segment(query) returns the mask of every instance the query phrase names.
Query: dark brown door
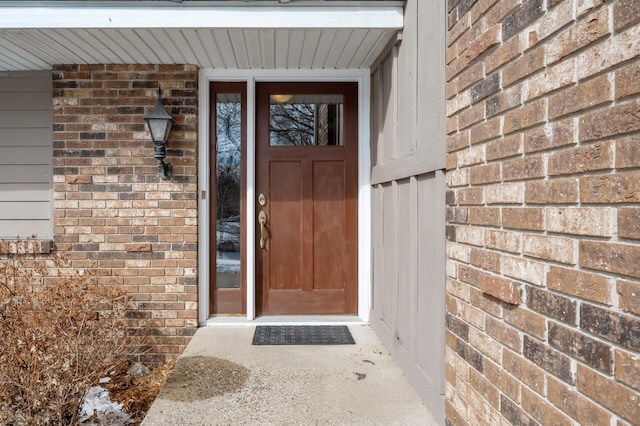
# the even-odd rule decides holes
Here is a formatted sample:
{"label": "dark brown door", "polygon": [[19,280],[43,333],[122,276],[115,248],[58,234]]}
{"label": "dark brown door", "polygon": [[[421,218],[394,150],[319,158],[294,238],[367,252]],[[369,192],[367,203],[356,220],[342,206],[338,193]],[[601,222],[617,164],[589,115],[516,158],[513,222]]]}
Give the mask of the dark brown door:
{"label": "dark brown door", "polygon": [[357,172],[358,168],[357,83],[258,83],[256,87],[256,219],[256,275],[257,313],[266,315],[357,314]]}

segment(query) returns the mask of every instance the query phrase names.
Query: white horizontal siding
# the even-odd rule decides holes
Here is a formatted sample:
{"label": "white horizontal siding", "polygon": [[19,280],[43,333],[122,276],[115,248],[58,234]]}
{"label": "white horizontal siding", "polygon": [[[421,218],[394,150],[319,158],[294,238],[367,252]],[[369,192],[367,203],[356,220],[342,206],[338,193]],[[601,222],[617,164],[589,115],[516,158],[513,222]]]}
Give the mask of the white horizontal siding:
{"label": "white horizontal siding", "polygon": [[39,238],[52,238],[51,210],[52,186],[52,95],[50,70],[42,72],[24,72],[0,75],[0,238],[22,238],[35,235]]}
{"label": "white horizontal siding", "polygon": [[0,33],[0,70],[49,68],[55,63],[183,63],[196,64],[203,68],[224,69],[344,69],[369,68],[399,28],[392,26],[368,27],[296,28],[277,26],[270,28],[133,28],[115,29],[111,28],[95,29],[82,28],[64,29],[6,29]]}

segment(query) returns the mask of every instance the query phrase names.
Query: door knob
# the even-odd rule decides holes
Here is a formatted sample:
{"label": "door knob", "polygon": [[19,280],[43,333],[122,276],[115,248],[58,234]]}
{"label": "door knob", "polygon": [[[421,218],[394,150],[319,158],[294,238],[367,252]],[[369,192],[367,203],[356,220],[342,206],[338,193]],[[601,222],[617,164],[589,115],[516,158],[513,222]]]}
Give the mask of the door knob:
{"label": "door knob", "polygon": [[266,244],[266,237],[267,231],[266,233],[267,216],[266,212],[264,210],[259,213],[258,217],[258,221],[260,226],[260,241],[259,243],[261,248],[264,249]]}

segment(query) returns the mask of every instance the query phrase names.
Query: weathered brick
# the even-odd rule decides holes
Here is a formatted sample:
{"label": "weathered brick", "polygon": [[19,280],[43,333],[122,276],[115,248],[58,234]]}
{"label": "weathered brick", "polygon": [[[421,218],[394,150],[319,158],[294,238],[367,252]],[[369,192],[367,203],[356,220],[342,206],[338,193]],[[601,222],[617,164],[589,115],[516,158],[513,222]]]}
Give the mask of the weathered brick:
{"label": "weathered brick", "polygon": [[542,259],[568,264],[575,264],[575,259],[573,240],[567,238],[527,234],[523,238],[523,254]]}
{"label": "weathered brick", "polygon": [[488,56],[484,60],[486,72],[491,72],[497,68],[511,61],[517,57],[522,53],[523,49],[521,41],[519,37],[514,37],[504,43],[500,46]]}
{"label": "weathered brick", "polygon": [[619,381],[628,385],[636,389],[640,390],[640,356],[637,352],[634,354],[615,349],[615,378]]}
{"label": "weathered brick", "polygon": [[522,340],[518,331],[514,328],[497,319],[487,316],[485,320],[485,327],[488,334],[507,347],[515,351],[521,352],[522,347]]}
{"label": "weathered brick", "polygon": [[584,334],[563,326],[553,323],[549,323],[549,344],[553,347],[570,356],[610,376],[613,372],[613,365],[612,348],[609,346]]}
{"label": "weathered brick", "polygon": [[[484,292],[498,299],[510,304],[517,305],[522,304],[522,290],[520,285],[512,281],[495,276],[487,275],[482,275],[478,282],[478,287]],[[497,264],[496,269],[499,267]]]}
{"label": "weathered brick", "polygon": [[480,207],[476,208],[469,208],[469,223],[474,225],[500,226],[500,209],[496,208],[484,207]]}
{"label": "weathered brick", "polygon": [[470,176],[470,180],[472,185],[498,182],[501,181],[501,165],[498,163],[493,163],[488,165],[475,167],[471,169]]}
{"label": "weathered brick", "polygon": [[502,225],[506,228],[511,228],[523,230],[544,230],[544,218],[543,209],[539,208],[502,208]]}
{"label": "weathered brick", "polygon": [[623,138],[616,141],[616,168],[621,169],[623,168],[640,167],[640,136],[631,136],[633,137]]}
{"label": "weathered brick", "polygon": [[470,108],[462,112],[458,116],[458,125],[460,129],[464,129],[476,123],[482,122],[485,118],[485,107],[484,103],[478,103]]}
{"label": "weathered brick", "polygon": [[459,133],[454,134],[456,135],[447,136],[447,152],[453,152],[458,151],[469,146],[469,132],[470,131],[466,130]]}
{"label": "weathered brick", "polygon": [[522,182],[518,182],[516,183],[502,184],[492,185],[485,187],[485,200],[487,204],[519,204],[523,203],[525,198],[524,183]]}
{"label": "weathered brick", "polygon": [[482,311],[497,317],[502,317],[502,304],[500,300],[489,295],[484,293],[476,288],[470,288],[470,302],[473,306],[477,307],[482,310]]}
{"label": "weathered brick", "polygon": [[591,241],[580,241],[579,250],[579,262],[580,266],[587,268],[621,274],[622,275],[640,278],[640,246]]}
{"label": "weathered brick", "polygon": [[545,53],[547,63],[554,63],[600,39],[610,33],[609,26],[609,17],[607,8],[602,8],[595,13],[585,18],[578,21],[577,24],[572,26],[555,38],[553,42],[545,45]]}
{"label": "weathered brick", "polygon": [[602,170],[612,168],[613,164],[613,155],[612,151],[613,145],[611,142],[599,142],[591,145],[572,148],[562,150],[551,153],[549,157],[548,172],[549,175],[573,174],[589,171]]}
{"label": "weathered brick", "polygon": [[640,130],[640,122],[637,118],[640,114],[640,99],[605,109],[594,112],[581,117],[580,122],[579,137],[580,141],[585,141],[617,135]]}
{"label": "weathered brick", "polygon": [[500,126],[500,122],[499,118],[494,118],[476,125],[470,129],[470,134],[471,144],[476,144],[499,137],[501,132]]}
{"label": "weathered brick", "polygon": [[538,426],[539,424],[523,410],[520,406],[516,404],[504,395],[501,395],[501,413],[510,423],[514,425],[525,426]]}
{"label": "weathered brick", "polygon": [[486,107],[486,113],[487,117],[494,117],[499,114],[519,106],[522,104],[522,84],[518,84],[501,91],[492,96],[485,101]]}
{"label": "weathered brick", "polygon": [[611,83],[607,75],[602,75],[586,82],[562,91],[552,96],[549,101],[549,118],[552,119],[596,106],[613,100],[612,88]]}
{"label": "weathered brick", "polygon": [[[531,77],[527,80],[526,91],[524,98],[525,101],[530,101],[569,85],[574,82],[574,77],[575,61],[571,59],[562,62],[552,67],[548,67],[541,72]],[[555,99],[551,98],[549,102],[551,102]]]}
{"label": "weathered brick", "polygon": [[546,328],[546,321],[544,317],[527,309],[522,306],[516,306],[510,305],[505,307],[504,312],[504,318],[507,323],[512,325],[523,331],[541,339],[545,338]]}
{"label": "weathered brick", "polygon": [[472,103],[475,103],[497,92],[500,88],[500,73],[497,72],[487,76],[484,80],[483,80],[473,85],[470,90],[471,90]]}
{"label": "weathered brick", "polygon": [[640,315],[640,282],[618,279],[617,282],[617,290],[620,308],[628,312]]}
{"label": "weathered brick", "polygon": [[618,314],[596,306],[586,304],[582,304],[580,308],[580,328],[597,335],[605,339],[636,351],[640,350],[640,320],[627,316]]}
{"label": "weathered brick", "polygon": [[505,66],[502,71],[503,87],[510,87],[512,84],[532,75],[544,67],[544,47],[539,47],[530,51],[520,58]]}
{"label": "weathered brick", "polygon": [[541,0],[528,0],[510,12],[503,20],[503,38],[505,41],[525,28],[543,15],[544,11],[543,10],[544,2]]}
{"label": "weathered brick", "polygon": [[[467,302],[469,301],[469,286],[459,281],[453,280],[447,280],[446,285],[446,289],[447,293]],[[467,269],[471,273],[477,270],[469,268],[464,265],[460,265],[461,270],[463,268]],[[460,271],[460,279],[463,280],[462,274],[463,275],[462,271]]]}
{"label": "weathered brick", "polygon": [[474,389],[481,395],[482,399],[492,405],[495,409],[499,409],[499,390],[492,384],[481,374],[480,374],[474,370],[470,370],[469,379],[469,383],[473,389]]}
{"label": "weathered brick", "polygon": [[577,389],[581,392],[632,423],[640,418],[640,406],[637,393],[595,372],[587,367],[578,364],[577,371]]}
{"label": "weathered brick", "polygon": [[616,100],[640,93],[640,62],[636,62],[615,71],[615,80],[616,84],[615,91]]}
{"label": "weathered brick", "polygon": [[543,98],[532,103],[526,105],[521,108],[507,112],[504,119],[503,131],[506,134],[533,126],[543,122],[546,120],[547,106],[547,98]]}
{"label": "weathered brick", "polygon": [[535,204],[569,204],[578,202],[578,179],[557,179],[559,180],[541,181],[532,181],[526,183],[526,188],[525,199],[526,203]]}
{"label": "weathered brick", "polygon": [[484,232],[484,243],[486,247],[504,251],[512,252],[516,253],[520,251],[521,243],[522,238],[520,234],[512,231],[507,231],[487,229]]}
{"label": "weathered brick", "polygon": [[476,63],[468,68],[462,73],[458,76],[457,81],[459,93],[473,84],[483,79],[484,73],[482,63]]}
{"label": "weathered brick", "polygon": [[623,238],[640,239],[640,222],[638,219],[640,216],[640,208],[618,208],[617,215],[618,235]]}
{"label": "weathered brick", "polygon": [[469,325],[465,322],[454,316],[449,313],[446,318],[446,325],[447,329],[466,342],[469,342]]}
{"label": "weathered brick", "polygon": [[571,368],[571,362],[568,357],[530,337],[525,334],[523,348],[523,355],[534,363],[552,374],[556,377],[571,385],[575,384],[575,377]]}
{"label": "weathered brick", "polygon": [[577,57],[577,76],[579,80],[585,79],[592,75],[599,73],[614,66],[637,57],[640,53],[640,47],[636,41],[640,36],[640,25],[635,25],[622,32],[617,34],[587,49]]}
{"label": "weathered brick", "polygon": [[583,396],[572,387],[567,386],[565,383],[548,376],[547,394],[547,398],[557,407],[583,425],[591,424],[592,425],[599,425],[610,424],[611,420],[611,415],[599,406]]}
{"label": "weathered brick", "polygon": [[468,344],[461,340],[457,338],[457,344],[456,353],[470,365],[475,369],[481,373],[483,370],[484,358],[482,354]]}
{"label": "weathered brick", "polygon": [[614,27],[616,31],[630,24],[640,20],[640,4],[634,0],[618,0],[613,6]]}
{"label": "weathered brick", "polygon": [[615,174],[609,175],[585,177],[580,179],[580,197],[582,202],[591,203],[635,203],[640,202],[640,172],[623,172]]}
{"label": "weathered brick", "polygon": [[458,205],[479,205],[484,203],[484,193],[483,188],[465,188],[457,190],[456,194]]}
{"label": "weathered brick", "polygon": [[572,118],[564,121],[555,122],[550,124],[548,123],[543,126],[528,130],[525,134],[525,152],[529,153],[536,151],[540,151],[574,144],[574,126]]}
{"label": "weathered brick", "polygon": [[502,174],[505,181],[530,179],[544,177],[544,163],[541,156],[528,156],[528,157],[502,162]]}
{"label": "weathered brick", "polygon": [[611,285],[607,279],[603,276],[580,271],[551,266],[547,275],[547,285],[550,289],[574,296],[600,303],[606,304],[610,304],[610,293]]}
{"label": "weathered brick", "polygon": [[613,236],[613,232],[612,228],[614,213],[614,209],[606,208],[592,208],[588,207],[580,208],[575,207],[565,208],[549,207],[545,208],[546,230],[559,233],[584,235],[608,237]]}
{"label": "weathered brick", "polygon": [[521,386],[518,380],[509,374],[499,366],[489,361],[485,361],[484,368],[485,377],[499,389],[508,397],[515,402],[520,402],[520,394]]}
{"label": "weathered brick", "polygon": [[458,167],[465,167],[481,163],[485,161],[485,154],[483,146],[477,145],[462,151],[458,153]]}
{"label": "weathered brick", "polygon": [[[480,249],[473,247],[470,254],[470,263],[475,266],[497,273],[499,272],[500,266],[500,255],[496,252]],[[482,288],[482,285],[484,274],[479,281],[478,285]]]}
{"label": "weathered brick", "polygon": [[544,272],[545,268],[543,263],[534,261],[527,259],[503,255],[501,258],[500,270],[503,275],[527,282],[537,285],[543,285],[545,276]]}
{"label": "weathered brick", "polygon": [[516,133],[505,137],[504,138],[489,142],[486,146],[486,157],[487,161],[510,157],[518,155],[523,152],[523,135],[520,133]]}
{"label": "weathered brick", "polygon": [[531,309],[546,316],[560,320],[570,324],[576,324],[577,303],[571,299],[551,293],[545,290],[532,287],[527,287],[527,306]]}
{"label": "weathered brick", "polygon": [[447,181],[447,186],[451,188],[453,187],[464,186],[469,184],[469,171],[468,167],[463,169],[459,169],[453,170],[447,173],[446,177]]}
{"label": "weathered brick", "polygon": [[462,55],[466,63],[470,63],[490,49],[500,43],[501,37],[501,25],[496,24],[474,40],[463,52]]}
{"label": "weathered brick", "polygon": [[541,397],[524,386],[522,389],[522,408],[541,424],[544,425],[560,425],[573,426],[574,422],[557,410]]}

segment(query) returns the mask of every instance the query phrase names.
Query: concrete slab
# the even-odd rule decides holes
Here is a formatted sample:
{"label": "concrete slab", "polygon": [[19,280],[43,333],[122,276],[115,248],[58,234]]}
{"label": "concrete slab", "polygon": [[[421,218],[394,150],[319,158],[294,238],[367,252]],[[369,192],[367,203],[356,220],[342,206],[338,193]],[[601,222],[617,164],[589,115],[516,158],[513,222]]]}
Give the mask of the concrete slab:
{"label": "concrete slab", "polygon": [[350,330],[357,344],[336,346],[251,346],[255,327],[205,327],[198,330],[182,356],[210,356],[228,360],[248,368],[251,372],[246,384],[237,391],[212,398],[187,402],[171,401],[159,395],[144,420],[143,426],[166,425],[408,425],[438,425],[434,419],[368,325],[349,325]]}

